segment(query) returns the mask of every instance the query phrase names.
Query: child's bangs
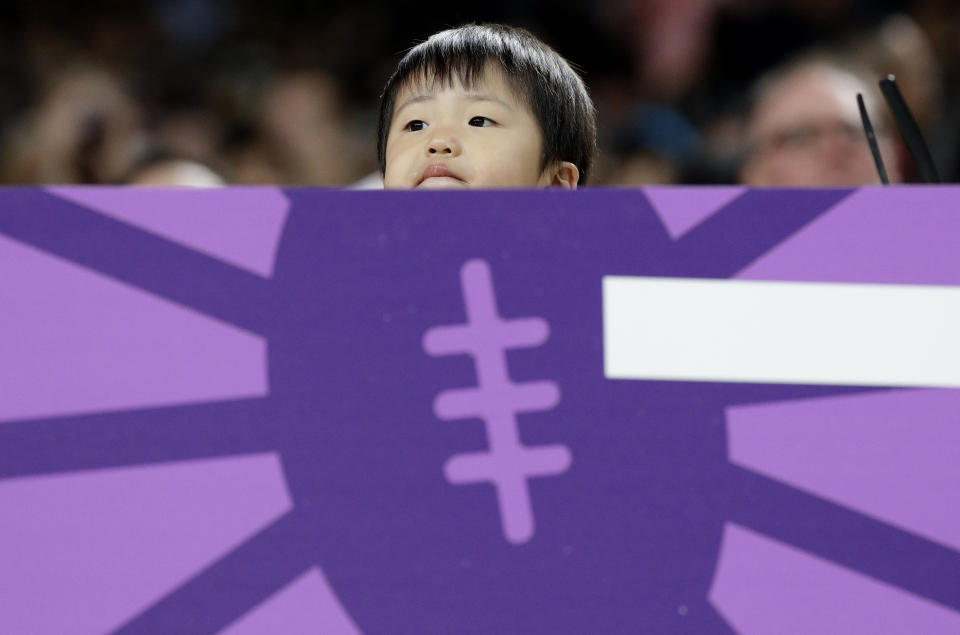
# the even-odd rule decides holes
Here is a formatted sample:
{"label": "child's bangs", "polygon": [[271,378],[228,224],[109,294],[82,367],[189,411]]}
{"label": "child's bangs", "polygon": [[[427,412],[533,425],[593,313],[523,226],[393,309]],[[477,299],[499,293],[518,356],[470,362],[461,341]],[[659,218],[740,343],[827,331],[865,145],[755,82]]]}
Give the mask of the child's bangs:
{"label": "child's bangs", "polygon": [[428,92],[461,86],[468,91],[480,89],[487,72],[500,72],[510,87],[514,97],[518,103],[528,103],[529,93],[523,83],[524,77],[518,72],[513,73],[507,72],[504,62],[499,56],[488,51],[454,50],[426,50],[409,61],[409,66],[400,70],[398,74],[401,78],[398,89]]}
{"label": "child's bangs", "polygon": [[459,85],[469,90],[475,89],[482,83],[488,59],[480,57],[443,55],[441,51],[440,55],[424,55],[415,60],[411,60],[411,66],[404,75],[402,82],[403,87],[418,90],[434,90],[450,88]]}

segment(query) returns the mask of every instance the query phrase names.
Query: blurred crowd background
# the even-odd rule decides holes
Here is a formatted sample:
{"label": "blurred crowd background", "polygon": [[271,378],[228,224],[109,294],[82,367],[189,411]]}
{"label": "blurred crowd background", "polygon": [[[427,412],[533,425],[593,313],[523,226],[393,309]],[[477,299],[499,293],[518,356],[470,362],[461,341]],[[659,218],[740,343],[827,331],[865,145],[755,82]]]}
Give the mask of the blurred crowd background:
{"label": "blurred crowd background", "polygon": [[376,187],[375,127],[379,91],[405,50],[441,28],[479,20],[527,27],[579,67],[599,110],[600,154],[592,185],[625,186],[652,184],[849,185],[878,182],[857,115],[856,92],[864,92],[893,181],[915,182],[916,173],[888,120],[876,80],[892,72],[920,123],[944,182],[960,182],[960,1],[940,0],[489,0],[481,3],[348,0],[247,2],[219,0],[157,0],[145,2],[82,2],[36,0],[0,4],[0,181],[8,185],[41,183],[214,185],[219,183]]}

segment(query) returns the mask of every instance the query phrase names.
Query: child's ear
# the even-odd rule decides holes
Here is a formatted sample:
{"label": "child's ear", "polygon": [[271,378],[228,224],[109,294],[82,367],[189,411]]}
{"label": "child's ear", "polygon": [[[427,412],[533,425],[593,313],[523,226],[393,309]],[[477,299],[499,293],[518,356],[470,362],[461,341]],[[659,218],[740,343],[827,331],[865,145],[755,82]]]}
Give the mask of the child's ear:
{"label": "child's ear", "polygon": [[560,161],[551,169],[550,182],[550,187],[561,187],[567,190],[573,190],[577,189],[577,185],[580,181],[580,170],[573,164],[568,161]]}
{"label": "child's ear", "polygon": [[549,185],[551,187],[560,187],[566,189],[576,189],[578,185],[580,176],[579,169],[572,162],[563,161],[556,164],[551,170]]}

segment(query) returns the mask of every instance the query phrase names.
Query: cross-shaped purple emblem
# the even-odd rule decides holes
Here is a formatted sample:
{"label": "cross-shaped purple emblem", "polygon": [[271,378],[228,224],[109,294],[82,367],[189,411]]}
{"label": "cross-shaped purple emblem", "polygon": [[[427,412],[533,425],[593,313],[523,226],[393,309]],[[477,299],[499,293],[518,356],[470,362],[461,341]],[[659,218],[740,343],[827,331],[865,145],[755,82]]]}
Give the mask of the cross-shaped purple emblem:
{"label": "cross-shaped purple emblem", "polygon": [[470,260],[461,268],[461,279],[467,318],[467,324],[431,328],[425,333],[423,343],[425,351],[432,356],[470,354],[474,358],[478,387],[442,391],[434,401],[434,413],[443,421],[480,417],[485,423],[489,451],[454,455],[445,464],[445,477],[454,485],[491,481],[496,488],[504,537],[511,543],[520,544],[528,541],[534,534],[534,518],[527,481],[529,477],[558,475],[566,471],[571,464],[571,453],[565,445],[526,447],[520,441],[516,414],[550,410],[560,401],[560,388],[552,381],[517,383],[510,380],[505,353],[507,349],[535,347],[544,343],[550,333],[547,321],[537,317],[505,320],[498,315],[489,265],[485,260]]}

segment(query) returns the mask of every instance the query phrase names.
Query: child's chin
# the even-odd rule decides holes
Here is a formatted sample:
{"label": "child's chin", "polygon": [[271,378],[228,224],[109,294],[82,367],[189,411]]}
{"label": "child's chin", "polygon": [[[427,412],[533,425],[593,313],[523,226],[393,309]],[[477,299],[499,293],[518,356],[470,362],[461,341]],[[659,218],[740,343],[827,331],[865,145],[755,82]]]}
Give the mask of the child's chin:
{"label": "child's chin", "polygon": [[451,177],[432,177],[426,179],[415,188],[418,189],[462,189],[468,187],[467,183],[458,179]]}

